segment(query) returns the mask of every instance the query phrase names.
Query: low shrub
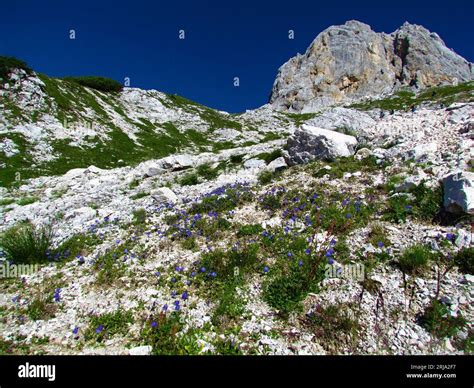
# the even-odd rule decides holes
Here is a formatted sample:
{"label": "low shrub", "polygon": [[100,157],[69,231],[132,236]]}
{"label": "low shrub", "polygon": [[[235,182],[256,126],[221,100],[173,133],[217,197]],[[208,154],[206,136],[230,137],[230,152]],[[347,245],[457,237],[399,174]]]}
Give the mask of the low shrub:
{"label": "low shrub", "polygon": [[75,77],[70,76],[62,78],[67,81],[79,84],[83,86],[87,87],[104,92],[119,92],[123,89],[123,85],[117,81],[109,78],[96,76],[87,76]]}

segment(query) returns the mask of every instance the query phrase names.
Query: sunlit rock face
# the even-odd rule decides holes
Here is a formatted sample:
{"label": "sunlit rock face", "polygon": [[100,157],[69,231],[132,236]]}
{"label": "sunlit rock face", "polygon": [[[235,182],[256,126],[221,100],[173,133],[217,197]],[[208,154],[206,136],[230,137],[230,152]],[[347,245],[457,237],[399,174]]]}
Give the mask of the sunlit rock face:
{"label": "sunlit rock face", "polygon": [[300,112],[310,112],[335,103],[357,101],[363,98],[374,97],[393,92],[402,87],[423,88],[466,81],[473,79],[473,65],[446,47],[440,37],[421,26],[406,23],[394,32],[390,34],[374,32],[368,25],[357,21],[348,21],[343,25],[330,27],[318,35],[304,54],[293,57],[280,68],[271,93],[270,102],[276,109]]}

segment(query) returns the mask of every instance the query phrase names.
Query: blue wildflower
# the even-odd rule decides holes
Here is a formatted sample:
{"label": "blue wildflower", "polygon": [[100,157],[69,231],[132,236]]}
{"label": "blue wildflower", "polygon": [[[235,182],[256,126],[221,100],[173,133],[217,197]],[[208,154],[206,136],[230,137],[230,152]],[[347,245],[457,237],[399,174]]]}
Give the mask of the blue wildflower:
{"label": "blue wildflower", "polygon": [[331,248],[326,252],[326,256],[329,257],[333,255],[334,254],[334,250],[335,249]]}
{"label": "blue wildflower", "polygon": [[446,239],[449,241],[454,241],[455,239],[455,235],[452,233],[447,233],[446,235]]}
{"label": "blue wildflower", "polygon": [[54,298],[55,302],[59,302],[60,300],[60,295],[61,289],[59,288],[57,288],[54,293]]}

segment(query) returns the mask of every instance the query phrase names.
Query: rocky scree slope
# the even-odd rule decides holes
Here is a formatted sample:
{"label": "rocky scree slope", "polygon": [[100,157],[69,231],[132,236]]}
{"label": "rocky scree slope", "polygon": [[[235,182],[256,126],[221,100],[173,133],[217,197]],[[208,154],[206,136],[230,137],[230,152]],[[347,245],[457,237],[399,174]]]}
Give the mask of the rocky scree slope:
{"label": "rocky scree slope", "polygon": [[[144,162],[132,167],[105,169],[93,167],[74,169],[61,176],[40,177],[2,192],[3,232],[28,219],[36,225],[53,224],[54,234],[46,261],[36,274],[1,280],[0,348],[4,353],[69,354],[459,354],[472,353],[473,327],[473,242],[472,215],[456,214],[452,220],[444,215],[443,179],[454,171],[467,175],[472,168],[474,104],[461,101],[444,108],[436,104],[411,111],[386,112],[332,107],[307,120],[301,129],[324,127],[325,142],[315,141],[312,148],[329,147],[341,136],[331,136],[335,128],[356,140],[347,157],[334,154],[328,162],[315,157],[288,168],[286,163],[298,153],[311,151],[284,145],[283,140],[197,155],[181,154]],[[364,277],[341,275],[350,268],[363,268]],[[468,192],[469,184],[456,190]],[[298,141],[299,130],[291,136]],[[322,276],[329,269],[335,274]]]}
{"label": "rocky scree slope", "polygon": [[297,112],[312,112],[329,105],[352,102],[373,97],[390,94],[404,87],[408,87],[417,90],[435,86],[455,84],[472,80],[474,76],[473,65],[446,47],[441,38],[435,33],[429,31],[422,26],[406,23],[391,34],[373,32],[369,25],[353,20],[339,26],[332,26],[319,34],[303,55],[299,54],[281,66],[271,92],[270,103],[278,110]]}

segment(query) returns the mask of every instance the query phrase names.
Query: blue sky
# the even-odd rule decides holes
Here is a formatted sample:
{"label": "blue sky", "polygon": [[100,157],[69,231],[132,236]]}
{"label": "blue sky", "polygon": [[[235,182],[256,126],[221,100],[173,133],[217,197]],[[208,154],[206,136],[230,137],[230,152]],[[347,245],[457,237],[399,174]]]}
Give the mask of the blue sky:
{"label": "blue sky", "polygon": [[[109,1],[91,0],[62,1],[15,0],[3,3],[0,27],[0,55],[12,55],[24,60],[37,71],[53,76],[80,75],[103,75],[122,81],[129,76],[132,86],[178,94],[214,108],[235,112],[258,107],[267,102],[278,68],[298,52],[303,53],[319,32],[333,24],[341,24],[350,19],[356,19],[371,25],[375,31],[392,32],[405,21],[422,25],[438,33],[448,46],[470,61],[474,62],[473,28],[474,6],[472,1],[446,1],[438,4],[433,1],[380,0],[376,1],[302,1],[298,0],[274,1],[243,0],[234,2],[177,0],[171,1]],[[71,28],[76,31],[76,40],[68,39]],[[185,40],[178,39],[178,32],[182,28],[185,32]],[[295,40],[288,39],[289,29],[295,30]],[[234,77],[239,77],[240,87],[234,87]]]}

